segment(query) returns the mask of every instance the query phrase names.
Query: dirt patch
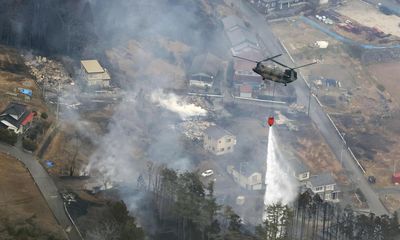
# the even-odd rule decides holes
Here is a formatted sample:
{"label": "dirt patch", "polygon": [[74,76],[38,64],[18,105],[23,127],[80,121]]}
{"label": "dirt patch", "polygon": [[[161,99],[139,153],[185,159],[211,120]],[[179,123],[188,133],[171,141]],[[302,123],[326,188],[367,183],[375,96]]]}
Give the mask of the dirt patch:
{"label": "dirt patch", "polygon": [[6,217],[11,221],[21,221],[32,218],[37,225],[38,226],[46,231],[60,235],[62,230],[54,218],[50,210],[38,189],[34,183],[30,174],[23,164],[16,159],[0,152],[0,208],[2,212],[2,217]]}
{"label": "dirt patch", "polygon": [[399,79],[398,77],[400,73],[400,62],[392,62],[394,63],[389,63],[369,65],[367,69],[371,76],[376,79],[377,83],[383,85],[383,89],[382,89],[385,93],[389,95],[388,98],[396,102],[397,107],[400,103],[400,93],[399,95],[400,89]]}
{"label": "dirt patch", "polygon": [[85,168],[88,162],[89,157],[92,152],[94,148],[89,138],[79,134],[77,130],[74,126],[65,124],[61,125],[54,135],[43,156],[43,160],[49,160],[53,162],[54,166],[46,170],[51,174],[56,175],[68,176],[71,175],[76,176],[80,175],[80,171]]}
{"label": "dirt patch", "polygon": [[394,213],[394,212],[399,210],[400,206],[400,194],[384,194],[384,196],[380,196],[381,200],[386,208],[387,208],[390,213]]}

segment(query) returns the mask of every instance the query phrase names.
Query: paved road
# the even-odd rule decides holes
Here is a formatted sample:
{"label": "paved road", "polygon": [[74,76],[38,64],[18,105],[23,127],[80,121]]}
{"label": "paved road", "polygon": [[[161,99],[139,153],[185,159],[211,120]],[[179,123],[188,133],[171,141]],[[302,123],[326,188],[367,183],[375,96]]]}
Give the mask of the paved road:
{"label": "paved road", "polygon": [[[45,170],[39,162],[35,160],[31,154],[27,153],[16,147],[13,147],[0,143],[0,152],[8,153],[24,163],[30,172],[35,182],[38,187],[59,224],[65,229],[72,225],[64,210],[63,200],[61,198],[58,192],[58,190],[52,179]],[[73,228],[68,234],[70,240],[81,240],[75,228]]]}
{"label": "paved road", "polygon": [[[314,98],[311,99],[310,117],[319,129],[321,133],[324,137],[337,159],[340,159],[342,153],[343,166],[346,170],[350,179],[365,195],[371,211],[378,215],[387,214],[389,212],[385,209],[378,196],[371,187],[363,174],[348,151],[343,151],[343,142],[323,110],[318,104]],[[240,6],[240,10],[244,16],[252,25],[254,29],[257,29],[259,35],[263,41],[267,51],[271,55],[287,51],[282,46],[277,38],[273,34],[269,28],[263,16],[252,9],[248,4],[244,4],[239,0],[233,0],[236,4],[236,6]],[[300,75],[299,78],[296,82],[292,83],[295,88],[297,97],[297,103],[308,107],[309,92],[310,94],[309,88]],[[290,65],[294,64],[286,53],[280,59],[281,61]]]}

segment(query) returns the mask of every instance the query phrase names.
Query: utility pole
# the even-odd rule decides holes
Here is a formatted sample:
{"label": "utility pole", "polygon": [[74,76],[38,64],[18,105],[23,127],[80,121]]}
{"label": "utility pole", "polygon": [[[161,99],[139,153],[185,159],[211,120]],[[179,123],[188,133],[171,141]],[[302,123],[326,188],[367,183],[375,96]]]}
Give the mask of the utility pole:
{"label": "utility pole", "polygon": [[[239,167],[239,173],[240,177],[238,178],[243,179],[241,178],[245,179],[244,178],[242,175],[242,165],[245,164],[246,164],[247,166],[248,162],[240,162]],[[245,183],[245,187],[246,189],[246,185]]]}
{"label": "utility pole", "polygon": [[[347,145],[345,139],[344,142],[342,145],[342,147],[340,159],[341,166],[343,167],[343,162],[342,164],[343,157],[343,153],[344,149]],[[344,140],[344,136],[347,134],[344,133],[342,134]]]}
{"label": "utility pole", "polygon": [[58,83],[58,89],[57,100],[57,104],[56,117],[57,123],[59,119],[59,111],[60,95],[60,80]]}
{"label": "utility pole", "polygon": [[311,101],[312,90],[312,86],[310,83],[309,92],[308,104],[307,113],[308,117],[310,113]]}

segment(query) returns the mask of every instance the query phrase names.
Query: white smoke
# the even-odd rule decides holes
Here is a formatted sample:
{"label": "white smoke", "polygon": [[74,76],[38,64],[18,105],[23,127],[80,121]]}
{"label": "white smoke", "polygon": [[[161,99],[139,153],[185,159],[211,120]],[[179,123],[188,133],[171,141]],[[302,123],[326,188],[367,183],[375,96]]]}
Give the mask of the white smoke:
{"label": "white smoke", "polygon": [[156,90],[158,91],[154,91],[151,95],[151,100],[155,103],[156,103],[169,110],[170,111],[177,113],[180,117],[180,118],[184,120],[190,118],[190,117],[201,116],[206,116],[208,112],[204,109],[194,104],[190,104],[186,102],[180,97],[175,94],[171,93],[166,94],[161,91],[162,90]]}
{"label": "white smoke", "polygon": [[270,205],[280,203],[284,205],[292,203],[295,199],[298,193],[297,189],[298,187],[297,181],[294,177],[290,172],[289,167],[280,149],[278,144],[277,139],[274,133],[274,127],[269,127],[268,145],[265,181],[266,186],[266,190],[264,198],[264,204],[266,207]]}

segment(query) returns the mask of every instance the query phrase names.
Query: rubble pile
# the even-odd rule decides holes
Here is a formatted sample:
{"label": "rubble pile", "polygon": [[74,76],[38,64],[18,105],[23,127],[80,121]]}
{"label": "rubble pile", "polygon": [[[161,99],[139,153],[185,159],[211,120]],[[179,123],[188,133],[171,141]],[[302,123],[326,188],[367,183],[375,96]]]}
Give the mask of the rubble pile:
{"label": "rubble pile", "polygon": [[186,121],[179,124],[179,127],[184,135],[193,141],[199,141],[203,140],[203,136],[204,132],[208,127],[213,126],[216,124],[211,122],[205,121],[196,120],[192,120],[190,121]]}
{"label": "rubble pile", "polygon": [[304,105],[294,103],[289,106],[289,110],[293,112],[306,112],[306,109]]}
{"label": "rubble pile", "polygon": [[209,118],[213,118],[216,117],[215,108],[213,105],[213,103],[209,101],[206,101],[206,99],[202,97],[194,96],[186,96],[185,99],[186,102],[190,104],[193,104],[202,108],[206,110],[208,114],[207,114]]}
{"label": "rubble pile", "polygon": [[71,78],[61,63],[57,62],[58,61],[51,60],[45,57],[37,56],[31,57],[33,56],[24,56],[25,60],[25,64],[29,67],[31,74],[35,77],[37,82],[40,86],[44,86],[47,88],[53,88],[55,91],[58,87],[59,82],[61,85],[70,84],[73,82]]}

